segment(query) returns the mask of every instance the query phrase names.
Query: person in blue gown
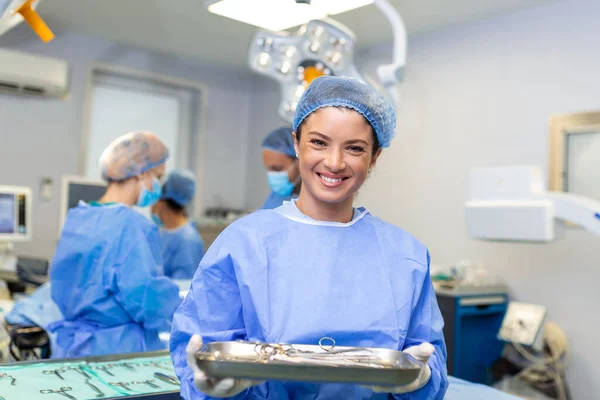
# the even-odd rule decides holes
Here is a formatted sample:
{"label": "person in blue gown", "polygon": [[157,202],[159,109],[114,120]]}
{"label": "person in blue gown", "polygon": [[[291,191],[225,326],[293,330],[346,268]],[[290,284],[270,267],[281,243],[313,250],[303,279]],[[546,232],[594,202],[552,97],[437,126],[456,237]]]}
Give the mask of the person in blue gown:
{"label": "person in blue gown", "polygon": [[[205,255],[194,277],[189,293],[174,315],[170,343],[171,354],[176,372],[181,381],[181,395],[186,400],[228,397],[238,399],[318,400],[349,399],[443,399],[448,386],[443,322],[430,277],[428,249],[410,234],[378,218],[365,209],[353,207],[353,201],[385,147],[389,146],[395,131],[395,109],[373,88],[354,79],[330,76],[318,78],[310,84],[300,101],[294,117],[294,144],[298,155],[302,186],[299,197],[273,210],[260,210],[233,223],[220,235]],[[275,381],[257,382],[240,379],[219,379],[208,375],[197,367],[194,356],[204,343],[219,341],[237,341],[317,345],[323,337],[334,338],[336,345],[395,349],[406,352],[422,363],[418,379],[405,386],[389,387],[372,387],[348,384],[319,384]]]}
{"label": "person in blue gown", "polygon": [[262,146],[263,151],[262,153],[264,166],[267,170],[267,180],[271,191],[261,209],[273,209],[282,205],[284,201],[288,201],[297,197],[300,189],[300,177],[292,135],[292,129],[288,127],[282,127],[271,131],[263,141]]}
{"label": "person in blue gown", "polygon": [[159,200],[161,193],[161,181],[169,151],[155,134],[148,132],[133,132],[122,136],[109,145],[101,157],[102,176],[108,183],[107,191],[99,201],[88,203],[80,202],[78,206],[69,210],[52,263],[50,277],[52,297],[64,318],[50,325],[49,330],[56,334],[56,351],[52,358],[80,357],[157,350],[164,348],[159,338],[159,332],[168,330],[174,311],[180,303],[178,287],[168,278],[164,276],[159,233],[154,223],[132,208],[132,206],[149,207]]}
{"label": "person in blue gown", "polygon": [[204,254],[204,241],[195,226],[188,218],[185,207],[189,205],[193,200],[196,188],[195,177],[191,171],[177,169],[170,172],[162,188],[162,194],[160,199],[152,208],[152,218],[159,227],[162,246],[162,254],[164,265],[165,275],[172,279],[179,280],[191,280]]}
{"label": "person in blue gown", "polygon": [[50,342],[51,353],[56,352],[56,335],[49,332],[48,327],[53,323],[63,318],[59,309],[51,298],[51,286],[48,281],[39,287],[29,296],[20,300],[16,301],[13,307],[5,317],[6,322],[10,325],[17,326],[37,326],[45,330],[48,334]]}

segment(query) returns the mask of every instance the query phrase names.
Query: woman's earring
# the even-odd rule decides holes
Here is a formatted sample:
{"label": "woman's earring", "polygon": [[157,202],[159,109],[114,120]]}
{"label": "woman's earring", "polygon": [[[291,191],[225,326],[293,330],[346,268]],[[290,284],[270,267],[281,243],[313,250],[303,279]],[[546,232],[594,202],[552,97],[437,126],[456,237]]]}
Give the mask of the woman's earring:
{"label": "woman's earring", "polygon": [[299,154],[297,153],[296,153],[296,158],[300,159],[299,158]]}

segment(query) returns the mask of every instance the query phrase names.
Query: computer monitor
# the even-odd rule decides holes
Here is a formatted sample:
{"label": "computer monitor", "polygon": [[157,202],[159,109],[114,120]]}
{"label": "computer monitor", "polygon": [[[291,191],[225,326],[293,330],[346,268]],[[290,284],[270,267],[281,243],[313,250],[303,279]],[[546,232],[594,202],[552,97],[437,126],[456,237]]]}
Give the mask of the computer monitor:
{"label": "computer monitor", "polygon": [[107,183],[101,180],[96,180],[80,176],[62,176],[61,197],[61,204],[59,222],[59,235],[61,231],[66,219],[69,209],[76,207],[80,201],[89,202],[99,200],[104,194],[107,187]]}
{"label": "computer monitor", "polygon": [[32,223],[32,192],[30,188],[26,187],[4,186],[0,186],[0,242],[4,242],[27,241],[31,239]]}

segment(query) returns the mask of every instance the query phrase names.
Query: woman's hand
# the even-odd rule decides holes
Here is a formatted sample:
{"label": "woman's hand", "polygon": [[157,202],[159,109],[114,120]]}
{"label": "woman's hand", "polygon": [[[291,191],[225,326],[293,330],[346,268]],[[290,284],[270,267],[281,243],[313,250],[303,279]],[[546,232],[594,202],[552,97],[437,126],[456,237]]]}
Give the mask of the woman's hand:
{"label": "woman's hand", "polygon": [[434,352],[435,351],[434,346],[429,343],[423,343],[419,345],[411,347],[402,352],[409,354],[417,360],[423,363],[423,366],[416,380],[409,384],[401,386],[380,386],[370,387],[373,391],[381,393],[390,393],[399,394],[412,392],[422,388],[422,387],[426,385],[430,378],[431,374],[431,369],[427,363],[429,359]]}
{"label": "woman's hand", "polygon": [[199,335],[193,335],[190,340],[186,348],[188,366],[193,370],[193,379],[195,387],[200,391],[210,396],[220,398],[232,397],[242,392],[248,388],[259,384],[260,382],[248,380],[228,378],[212,378],[208,376],[198,367],[195,355],[202,347],[203,341]]}

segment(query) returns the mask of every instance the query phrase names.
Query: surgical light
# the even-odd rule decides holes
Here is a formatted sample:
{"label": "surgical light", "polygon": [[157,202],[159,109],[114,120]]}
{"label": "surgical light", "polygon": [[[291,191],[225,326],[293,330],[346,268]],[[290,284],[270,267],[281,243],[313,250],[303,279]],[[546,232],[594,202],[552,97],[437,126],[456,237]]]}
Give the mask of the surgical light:
{"label": "surgical light", "polygon": [[375,0],[315,0],[309,1],[283,0],[204,0],[209,12],[272,31],[279,31],[306,24],[311,20],[324,18],[329,15],[335,15],[371,4]]}
{"label": "surgical light", "polygon": [[[353,33],[344,26],[330,19],[311,21],[302,27],[295,33],[262,31],[256,34],[249,51],[249,63],[252,69],[261,74],[274,78],[281,83],[282,100],[279,107],[279,114],[286,120],[291,121],[297,104],[308,85],[315,79],[324,75],[347,76],[363,80],[356,70],[353,63],[353,56],[356,38]],[[267,48],[264,43],[271,43]]]}
{"label": "surgical light", "polygon": [[41,0],[0,0],[0,36],[20,23],[25,21],[38,36],[42,41],[47,42],[51,41],[55,36],[40,16],[35,11]]}
{"label": "surgical light", "polygon": [[[282,98],[279,108],[279,115],[288,122],[292,121],[296,106],[308,85],[315,79],[324,75],[346,76],[365,82],[355,67],[353,62],[356,40],[354,33],[345,26],[329,18],[310,20],[295,32],[276,32],[265,30],[258,32],[251,43],[248,60],[251,69],[260,74],[271,77],[280,83]],[[393,63],[380,66],[377,71],[380,84],[385,88],[397,108],[399,104],[399,95],[396,86],[401,80],[406,58],[406,29],[400,16],[387,0],[374,0],[375,4],[391,23],[394,36]],[[312,0],[311,6],[321,7],[327,3],[332,7],[339,2],[331,0]],[[295,0],[275,0],[283,4],[293,3]],[[288,14],[282,13],[276,17],[287,18]],[[358,1],[343,0],[348,3],[358,4]],[[260,2],[245,0],[255,5]],[[366,5],[373,1],[361,1]],[[270,63],[265,63],[268,55]]]}

